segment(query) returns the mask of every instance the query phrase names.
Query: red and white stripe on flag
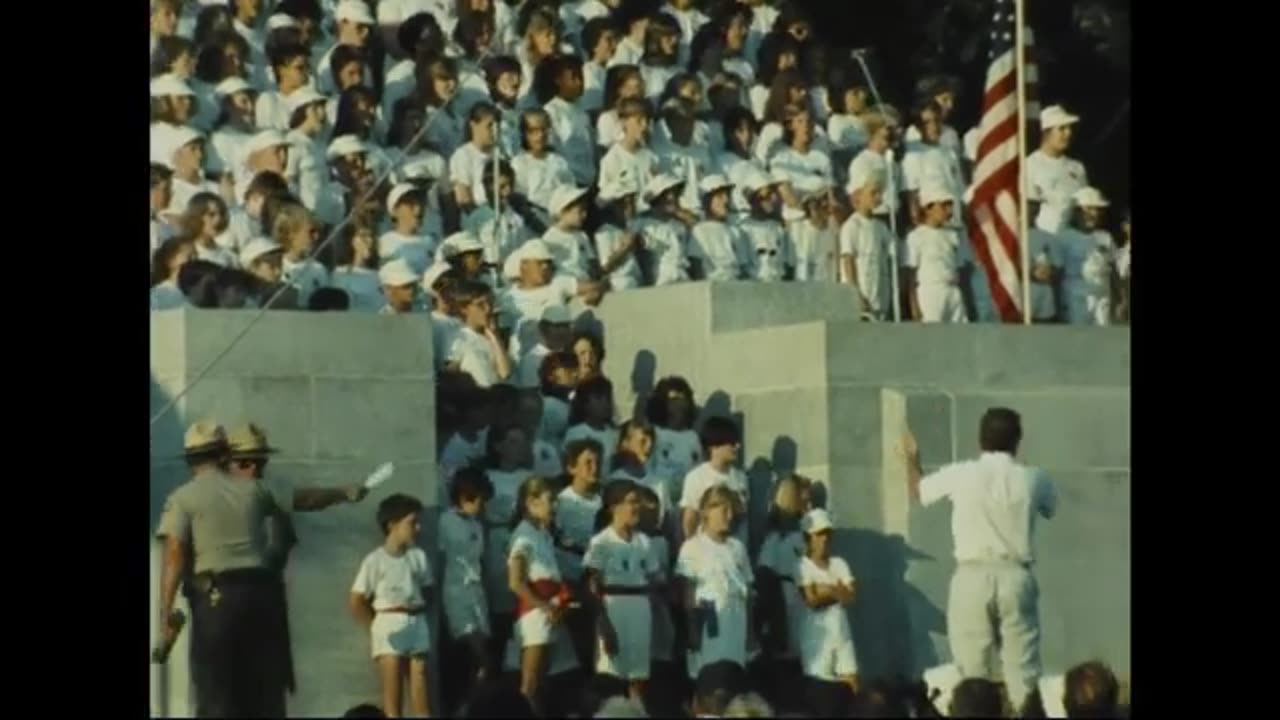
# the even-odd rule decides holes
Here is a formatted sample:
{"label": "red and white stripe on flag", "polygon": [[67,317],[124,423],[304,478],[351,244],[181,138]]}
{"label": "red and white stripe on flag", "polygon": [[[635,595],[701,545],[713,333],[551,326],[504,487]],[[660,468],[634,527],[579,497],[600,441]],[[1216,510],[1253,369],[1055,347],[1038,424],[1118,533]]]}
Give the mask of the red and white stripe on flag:
{"label": "red and white stripe on flag", "polygon": [[[1013,0],[997,0],[991,36],[990,62],[985,83],[977,153],[967,217],[969,236],[974,255],[984,268],[995,309],[1003,322],[1022,321],[1023,307],[1019,213],[1020,169],[1017,129],[1017,71],[1013,52],[1016,16]],[[1027,123],[1038,117],[1039,105],[1033,100],[1037,74],[1032,54],[1032,33],[1028,26],[1024,31]]]}

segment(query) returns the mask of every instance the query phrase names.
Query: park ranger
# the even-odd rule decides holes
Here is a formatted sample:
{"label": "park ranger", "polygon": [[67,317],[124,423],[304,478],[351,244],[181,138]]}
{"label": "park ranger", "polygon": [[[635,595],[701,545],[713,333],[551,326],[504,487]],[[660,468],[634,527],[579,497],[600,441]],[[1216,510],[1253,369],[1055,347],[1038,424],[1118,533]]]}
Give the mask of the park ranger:
{"label": "park ranger", "polygon": [[976,460],[948,464],[923,479],[917,443],[908,430],[901,447],[906,459],[910,497],[926,506],[948,497],[952,502],[952,528],[957,566],[951,582],[947,610],[947,628],[953,660],[963,678],[991,678],[991,650],[999,647],[1009,699],[1015,708],[1020,708],[1028,693],[1036,688],[1041,672],[1038,604],[1039,590],[1033,570],[1032,536],[1036,517],[1052,518],[1057,504],[1054,486],[1043,471],[1018,464],[1015,458],[1022,435],[1020,416],[1008,408],[991,408],[982,416],[979,434],[981,454]]}
{"label": "park ranger", "polygon": [[240,482],[229,475],[230,449],[224,429],[215,422],[204,420],[191,425],[184,436],[184,454],[193,478],[175,490],[166,501],[157,534],[165,542],[159,606],[164,644],[171,646],[179,627],[170,621],[180,583],[185,585],[191,608],[191,665],[196,694],[196,717],[261,717],[270,715],[280,702],[271,700],[287,670],[278,652],[282,612],[278,574],[267,565],[266,520],[283,517],[284,511],[262,484]]}

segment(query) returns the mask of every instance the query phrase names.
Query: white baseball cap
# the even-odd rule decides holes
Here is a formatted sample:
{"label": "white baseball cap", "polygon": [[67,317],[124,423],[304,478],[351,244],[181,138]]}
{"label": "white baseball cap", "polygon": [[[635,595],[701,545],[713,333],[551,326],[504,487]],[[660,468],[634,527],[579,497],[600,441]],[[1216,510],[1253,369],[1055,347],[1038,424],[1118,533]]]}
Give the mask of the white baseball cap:
{"label": "white baseball cap", "polygon": [[553,217],[557,217],[568,207],[588,193],[588,188],[579,188],[567,185],[556,188],[551,197],[548,209]]}
{"label": "white baseball cap", "polygon": [[325,102],[327,98],[309,87],[303,87],[295,92],[286,99],[287,108],[290,115],[302,108],[313,103]]}
{"label": "white baseball cap", "polygon": [[526,242],[515,254],[519,256],[519,261],[529,260],[542,261],[553,261],[554,258],[545,242],[540,239],[535,238]]}
{"label": "white baseball cap", "polygon": [[596,201],[602,206],[630,195],[638,195],[640,191],[638,180],[629,176],[622,178],[610,179],[601,185]]}
{"label": "white baseball cap", "polygon": [[188,144],[198,141],[204,141],[204,135],[198,131],[186,126],[178,126],[170,129],[166,137],[167,142],[164,157],[168,159],[170,164],[172,164],[172,158],[177,151]]}
{"label": "white baseball cap", "polygon": [[926,207],[931,204],[943,202],[955,202],[955,197],[951,192],[938,186],[929,186],[921,189],[919,195],[920,207]]}
{"label": "white baseball cap", "polygon": [[866,164],[859,164],[856,169],[851,172],[846,187],[846,191],[850,194],[864,188],[873,181],[879,183],[882,188],[885,183],[885,173],[879,171],[878,169]]}
{"label": "white baseball cap", "polygon": [[387,209],[389,213],[394,213],[395,208],[402,198],[407,194],[422,192],[419,187],[410,183],[398,183],[390,191],[387,198]]}
{"label": "white baseball cap", "polygon": [[153,98],[173,96],[187,96],[194,97],[195,93],[187,82],[171,74],[163,74],[152,79],[150,85],[150,96]]}
{"label": "white baseball cap", "polygon": [[270,129],[259,132],[253,136],[245,146],[245,157],[265,149],[289,145],[288,141],[284,135],[277,130]]}
{"label": "white baseball cap", "polygon": [[242,266],[246,268],[251,267],[253,263],[264,255],[274,252],[283,251],[283,247],[268,237],[255,237],[248,242],[241,251],[239,257]]}
{"label": "white baseball cap", "polygon": [[572,317],[568,307],[560,303],[555,303],[544,308],[540,316],[540,322],[552,324],[568,324],[572,322]]}
{"label": "white baseball cap", "polygon": [[1077,191],[1072,198],[1077,206],[1082,207],[1107,207],[1111,204],[1096,188],[1090,187],[1086,187]]}
{"label": "white baseball cap", "polygon": [[828,512],[822,508],[816,508],[809,511],[801,520],[801,529],[806,534],[814,534],[826,530],[831,530],[833,526]]}
{"label": "white baseball cap", "polygon": [[356,154],[363,154],[368,152],[368,146],[354,134],[345,134],[334,139],[330,144],[327,151],[327,157],[330,159]]}
{"label": "white baseball cap", "polygon": [[672,175],[665,173],[661,173],[651,177],[645,189],[645,196],[649,199],[657,198],[664,193],[674,188],[684,185],[685,181]]}
{"label": "white baseball cap", "polygon": [[422,280],[422,286],[426,291],[434,296],[433,286],[439,281],[441,277],[452,269],[450,265],[446,263],[440,262],[432,265],[425,273]]}
{"label": "white baseball cap", "polygon": [[336,9],[334,17],[336,21],[349,21],[364,25],[375,25],[375,20],[368,8],[367,4],[358,0],[341,0]]}
{"label": "white baseball cap", "polygon": [[442,244],[442,252],[445,258],[452,258],[470,252],[484,251],[484,247],[477,237],[471,232],[461,231],[448,236]]}
{"label": "white baseball cap", "polygon": [[825,194],[831,189],[831,183],[823,177],[817,176],[806,176],[794,181],[793,186],[797,193],[806,198]]}
{"label": "white baseball cap", "polygon": [[774,178],[762,171],[756,169],[749,172],[743,182],[743,187],[750,193],[754,193],[766,188],[781,184]]}
{"label": "white baseball cap", "polygon": [[431,158],[421,158],[405,163],[402,167],[402,172],[405,179],[416,180],[435,180],[439,178]]}
{"label": "white baseball cap", "polygon": [[726,176],[719,174],[714,174],[704,177],[699,183],[699,190],[702,195],[708,195],[724,189],[731,189],[734,185]]}
{"label": "white baseball cap", "polygon": [[380,282],[383,286],[398,287],[415,284],[419,281],[419,275],[409,265],[407,261],[398,258],[388,262],[381,267],[378,274]]}
{"label": "white baseball cap", "polygon": [[1040,121],[1042,130],[1048,130],[1057,127],[1073,124],[1078,122],[1080,118],[1067,112],[1061,105],[1052,105],[1042,110],[1040,114]]}
{"label": "white baseball cap", "polygon": [[266,23],[267,30],[271,31],[284,28],[301,28],[300,23],[290,15],[282,13],[277,13],[270,16]]}
{"label": "white baseball cap", "polygon": [[228,97],[240,92],[251,91],[254,89],[242,78],[235,75],[224,80],[216,86],[215,93],[221,97]]}

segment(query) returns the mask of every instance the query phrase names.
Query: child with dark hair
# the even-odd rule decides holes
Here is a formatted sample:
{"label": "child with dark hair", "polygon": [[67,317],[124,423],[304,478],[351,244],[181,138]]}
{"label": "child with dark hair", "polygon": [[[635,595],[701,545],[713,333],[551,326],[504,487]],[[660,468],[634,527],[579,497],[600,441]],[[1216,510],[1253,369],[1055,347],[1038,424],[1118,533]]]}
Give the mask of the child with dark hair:
{"label": "child with dark hair", "polygon": [[499,152],[496,122],[499,116],[498,110],[486,101],[474,105],[469,113],[466,128],[466,143],[459,147],[450,160],[449,170],[454,199],[464,216],[486,200],[487,189],[483,184],[483,174],[486,167],[492,165],[494,152]]}
{"label": "child with dark hair", "polygon": [[347,311],[350,307],[350,297],[346,291],[336,288],[320,288],[313,293],[308,302],[307,310],[315,312],[336,311]]}
{"label": "child with dark hair", "polygon": [[282,131],[288,131],[291,111],[287,101],[290,96],[308,86],[311,78],[310,69],[310,56],[307,48],[297,42],[269,48],[269,59],[276,79],[278,90],[261,92],[257,100],[255,110],[255,125],[261,130],[270,128]]}
{"label": "child with dark hair", "polygon": [[[580,439],[592,439],[604,449],[601,459],[601,467],[607,469],[612,468],[613,451],[618,444],[619,435],[615,423],[615,415],[613,399],[613,385],[607,378],[597,377],[578,384],[572,399],[569,418],[570,426],[565,434],[564,442],[566,449],[569,444]],[[564,346],[568,350],[568,341]]]}
{"label": "child with dark hair", "polygon": [[350,600],[351,612],[370,633],[373,657],[378,662],[382,682],[383,704],[391,716],[401,716],[403,677],[408,674],[409,693],[414,714],[430,715],[427,659],[432,645],[425,616],[434,582],[431,568],[425,552],[417,546],[423,505],[416,498],[395,493],[382,501],[377,512],[377,522],[385,537],[383,545],[366,556],[353,583]]}
{"label": "child with dark hair", "polygon": [[583,67],[584,77],[584,94],[579,104],[590,113],[598,112],[604,104],[604,89],[607,72],[618,45],[617,30],[610,17],[596,17],[589,20],[583,25],[580,36],[582,53],[588,58]]}
{"label": "child with dark hair", "polygon": [[[417,12],[401,21],[395,31],[396,43],[403,53],[403,58],[388,69],[384,81],[382,99],[382,109],[385,116],[392,117],[397,104],[403,99],[414,94],[417,62],[445,55],[446,41],[444,32],[433,14],[426,12]],[[379,3],[379,12],[383,13],[383,7],[394,3]]]}
{"label": "child with dark hair", "polygon": [[781,695],[786,695],[787,705],[792,706],[798,698],[790,692],[799,686],[802,675],[800,663],[804,626],[808,611],[794,581],[796,566],[805,554],[805,537],[799,525],[811,506],[810,479],[794,474],[783,478],[776,484],[766,523],[767,530],[757,556],[758,622],[773,692],[769,694],[776,699]]}
{"label": "child with dark hair", "polygon": [[500,123],[497,142],[503,156],[508,159],[513,158],[520,152],[522,103],[521,90],[523,71],[518,61],[513,56],[501,55],[488,58],[483,64],[484,80],[487,97],[497,110]]}
{"label": "child with dark hair", "polygon": [[506,380],[511,375],[512,363],[498,334],[493,311],[493,290],[479,281],[460,281],[454,291],[454,302],[463,324],[448,353],[449,361],[458,364],[459,369],[472,375],[480,387],[488,387]]}
{"label": "child with dark hair", "polygon": [[624,423],[619,430],[608,477],[610,483],[624,480],[649,489],[659,499],[658,520],[660,527],[666,527],[669,515],[670,493],[668,480],[649,471],[648,466],[652,453],[656,436],[653,426],[643,418],[634,418]]}
{"label": "child with dark hair", "polygon": [[183,267],[195,258],[194,243],[187,237],[174,237],[163,242],[152,256],[150,307],[152,311],[175,309],[187,305],[187,298],[179,288],[178,279]]}
{"label": "child with dark hair", "polygon": [[446,485],[451,483],[454,474],[475,464],[484,462],[487,436],[491,423],[496,416],[494,404],[494,388],[481,388],[477,387],[462,394],[461,398],[463,407],[461,423],[444,444],[439,461],[440,477]]}
{"label": "child with dark hair", "polygon": [[749,539],[748,524],[744,515],[749,506],[748,495],[749,490],[745,473],[735,466],[741,446],[741,435],[736,425],[728,418],[716,416],[707,419],[700,433],[700,440],[707,460],[693,469],[686,475],[679,504],[683,511],[682,518],[683,537],[690,538],[698,531],[700,504],[704,494],[711,488],[725,485],[736,497],[734,510],[735,534],[746,545]]}
{"label": "child with dark hair", "polygon": [[335,244],[333,253],[334,269],[331,275],[331,285],[346,292],[350,299],[352,309],[358,312],[377,313],[384,301],[377,272],[378,262],[375,239],[371,227],[364,223],[352,222],[343,228]]}
{"label": "child with dark hair", "polygon": [[654,145],[657,153],[663,160],[665,171],[684,182],[684,190],[679,197],[679,206],[683,211],[682,215],[689,226],[695,223],[701,208],[698,191],[698,184],[701,179],[713,173],[715,163],[711,149],[706,142],[707,127],[698,120],[696,106],[692,100],[682,97],[673,97],[664,104],[661,113],[662,118]]}
{"label": "child with dark hair", "polygon": [[644,416],[655,428],[655,442],[648,468],[659,477],[667,478],[670,483],[669,505],[676,505],[682,495],[684,480],[689,471],[702,461],[701,441],[694,427],[698,411],[692,388],[684,378],[679,376],[668,376],[660,379],[647,399],[644,408]]}
{"label": "child with dark hair", "polygon": [[800,44],[791,36],[785,33],[771,33],[763,39],[758,52],[759,65],[756,81],[749,91],[750,108],[757,117],[764,117],[774,79],[782,72],[799,68],[801,56]]}
{"label": "child with dark hair", "polygon": [[639,65],[645,54],[645,41],[651,17],[644,3],[625,3],[612,15],[621,36],[610,65]]}
{"label": "child with dark hair", "polygon": [[1068,718],[1115,718],[1120,716],[1120,688],[1116,677],[1109,667],[1098,661],[1089,661],[1071,668],[1066,674],[1064,680],[1064,695],[1062,702]]}
{"label": "child with dark hair", "polygon": [[679,64],[680,44],[682,33],[678,20],[664,12],[658,12],[652,16],[646,30],[644,39],[645,51],[641,59],[641,72],[646,88],[646,96],[652,100],[656,100],[664,90],[669,80],[680,71]]}
{"label": "child with dark hair", "polygon": [[541,390],[544,405],[539,430],[539,436],[558,447],[562,447],[569,425],[570,411],[569,398],[577,384],[577,357],[570,351],[551,352],[544,360],[540,368]]}
{"label": "child with dark hair", "polygon": [[498,210],[492,200],[495,183],[495,167],[493,163],[487,163],[482,173],[484,192],[484,202],[463,218],[463,230],[472,234],[483,246],[483,261],[492,268],[500,268],[515,251],[534,235],[530,225],[539,219],[533,217],[524,199],[515,193],[516,174],[511,165],[504,159],[497,164],[496,173],[497,181],[496,185]]}
{"label": "child with dark hair", "polygon": [[551,120],[551,125],[559,152],[568,162],[578,184],[585,186],[593,184],[596,178],[597,161],[595,154],[596,140],[593,136],[591,122],[585,111],[577,104],[583,93],[583,76],[581,59],[575,56],[555,56],[546,60],[538,69],[538,73],[543,76],[542,86],[533,88]]}
{"label": "child with dark hair", "polygon": [[[582,561],[588,545],[596,531],[595,524],[601,508],[600,483],[603,451],[599,443],[589,437],[569,442],[565,448],[564,470],[568,480],[567,485],[558,493],[555,516],[557,551],[561,572],[570,585],[573,593],[580,601],[585,600],[586,592],[582,584],[583,570]],[[589,603],[581,603],[582,607],[571,612],[566,619],[568,628],[580,665],[592,668],[594,653],[592,613]]]}
{"label": "child with dark hair", "polygon": [[[484,533],[481,521],[486,503],[493,495],[493,487],[482,468],[466,467],[455,472],[449,483],[449,508],[441,517],[439,523],[440,549],[445,562],[443,572],[443,595],[444,614],[449,636],[454,646],[451,659],[464,667],[466,671],[454,673],[459,684],[450,687],[453,698],[465,698],[472,687],[485,681],[492,674],[487,649],[489,634],[489,612],[482,579],[482,559],[484,555]],[[453,703],[445,702],[446,707],[452,707]]]}
{"label": "child with dark hair", "polygon": [[1002,717],[1006,715],[1006,703],[998,683],[984,678],[968,678],[961,681],[952,692],[951,701],[948,715],[952,717],[965,718]]}
{"label": "child with dark hair", "polygon": [[[635,65],[620,65],[614,64],[606,71],[603,99],[603,108],[595,121],[596,140],[597,146],[606,152],[621,140],[624,135],[619,109],[623,102],[629,100],[645,100],[645,84],[639,67]],[[647,111],[646,116],[652,113]]]}

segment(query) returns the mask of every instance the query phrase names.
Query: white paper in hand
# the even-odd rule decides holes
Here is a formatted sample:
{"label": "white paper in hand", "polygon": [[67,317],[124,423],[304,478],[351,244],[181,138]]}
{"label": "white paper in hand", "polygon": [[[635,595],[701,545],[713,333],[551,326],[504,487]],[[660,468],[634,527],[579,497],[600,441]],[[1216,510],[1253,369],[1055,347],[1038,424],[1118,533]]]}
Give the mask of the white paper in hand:
{"label": "white paper in hand", "polygon": [[373,473],[369,475],[364,484],[365,488],[371,490],[382,484],[394,474],[394,463],[387,462],[376,469]]}

